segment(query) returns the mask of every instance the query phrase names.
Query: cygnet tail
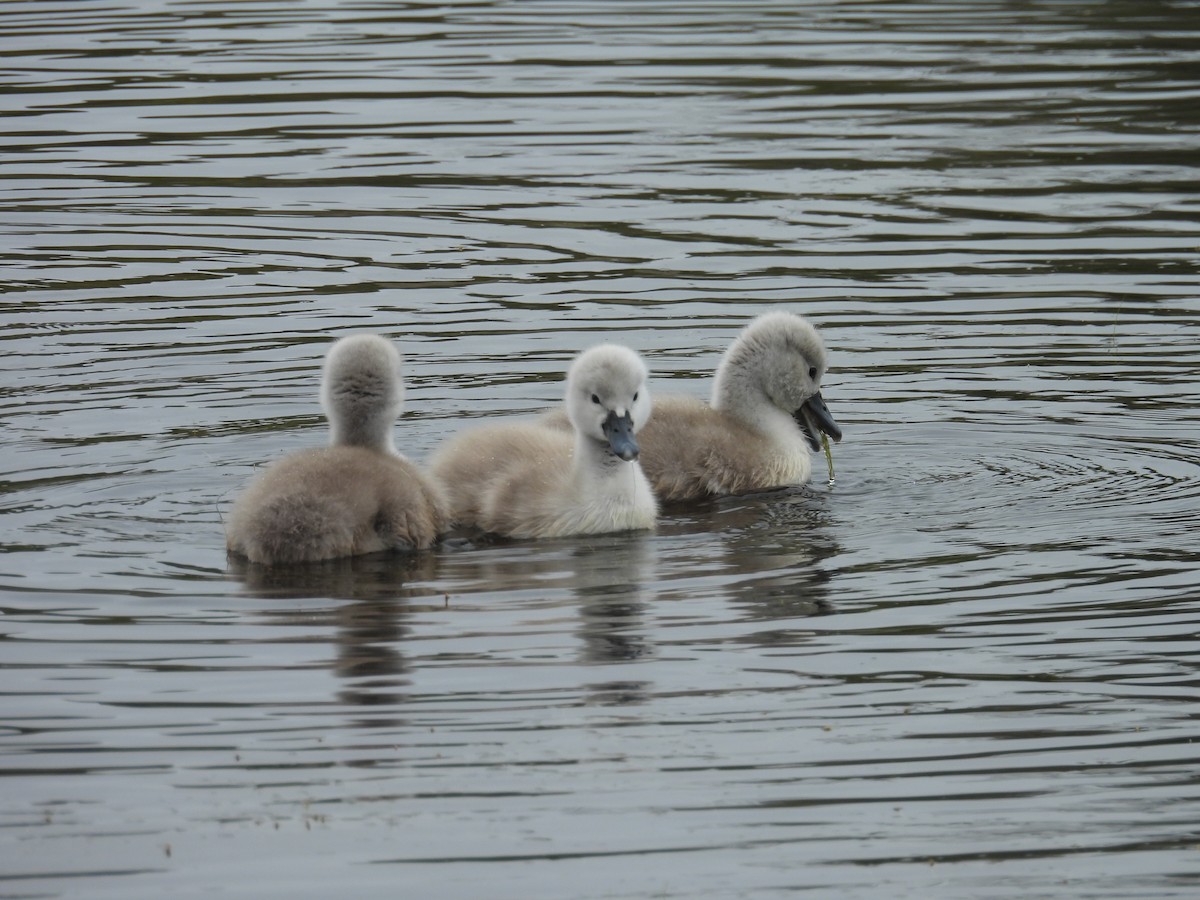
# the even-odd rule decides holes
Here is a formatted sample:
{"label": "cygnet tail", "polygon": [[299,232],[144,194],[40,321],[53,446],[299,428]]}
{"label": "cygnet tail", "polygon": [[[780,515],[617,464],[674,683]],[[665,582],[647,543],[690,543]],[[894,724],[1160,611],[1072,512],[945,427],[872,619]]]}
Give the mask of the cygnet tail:
{"label": "cygnet tail", "polygon": [[270,500],[250,513],[244,523],[235,523],[230,535],[229,548],[257,563],[272,565],[322,560],[348,555],[352,552],[354,533],[343,510],[337,502],[326,498],[307,496],[285,496]]}

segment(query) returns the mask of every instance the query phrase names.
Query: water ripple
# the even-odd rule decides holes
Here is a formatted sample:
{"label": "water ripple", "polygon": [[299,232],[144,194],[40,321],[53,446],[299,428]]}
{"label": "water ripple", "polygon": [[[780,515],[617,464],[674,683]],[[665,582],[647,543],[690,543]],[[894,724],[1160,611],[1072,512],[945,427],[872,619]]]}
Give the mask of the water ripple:
{"label": "water ripple", "polygon": [[[1196,3],[1014,5],[865,2],[421,3],[150,0],[133,6],[19,1],[0,7],[0,245],[3,445],[0,616],[5,754],[7,886],[21,893],[159,897],[252,882],[298,897],[336,877],[358,895],[478,896],[481,880],[503,877],[524,897],[595,897],[779,895],[985,897],[1189,897],[1194,888],[1195,512],[1200,491],[1198,363]],[[364,328],[394,334],[406,353],[408,404],[397,442],[419,460],[465,421],[535,412],[558,400],[566,361],[600,338],[625,340],[648,358],[656,391],[706,394],[720,354],[751,315],[781,305],[811,315],[831,348],[824,393],[847,436],[834,450],[838,481],[671,512],[653,536],[451,547],[416,559],[361,559],[281,573],[226,562],[221,520],[231,497],[263,461],[325,439],[315,390],[329,337]]]}

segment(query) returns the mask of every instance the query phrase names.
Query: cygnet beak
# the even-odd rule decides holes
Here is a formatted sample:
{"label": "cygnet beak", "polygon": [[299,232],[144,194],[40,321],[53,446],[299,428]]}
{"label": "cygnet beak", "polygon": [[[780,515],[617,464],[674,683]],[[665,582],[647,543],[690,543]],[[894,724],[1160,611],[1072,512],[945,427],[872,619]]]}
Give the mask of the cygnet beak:
{"label": "cygnet beak", "polygon": [[835,442],[840,442],[843,433],[830,413],[821,395],[818,391],[806,401],[793,415],[805,434],[805,438],[814,452],[821,449],[820,432],[824,432]]}
{"label": "cygnet beak", "polygon": [[602,426],[603,432],[608,441],[613,453],[625,461],[632,461],[637,459],[639,454],[639,448],[635,438],[632,418],[628,412],[619,417],[615,411],[610,411]]}

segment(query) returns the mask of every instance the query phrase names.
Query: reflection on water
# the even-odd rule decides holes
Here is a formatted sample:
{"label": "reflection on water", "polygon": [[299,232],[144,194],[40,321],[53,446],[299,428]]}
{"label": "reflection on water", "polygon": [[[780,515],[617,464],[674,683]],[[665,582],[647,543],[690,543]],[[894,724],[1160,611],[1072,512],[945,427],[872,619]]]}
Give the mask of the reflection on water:
{"label": "reflection on water", "polygon": [[265,620],[287,626],[316,627],[335,638],[336,655],[331,669],[347,682],[338,699],[347,704],[380,705],[395,704],[404,701],[407,667],[402,651],[404,640],[412,632],[403,621],[410,614],[409,603],[425,599],[405,587],[408,582],[434,574],[433,557],[428,554],[403,555],[379,554],[370,556],[333,560],[287,568],[264,567],[234,556],[229,556],[230,571],[240,579],[248,593],[261,599],[279,601],[329,598],[348,602],[312,610],[297,610],[287,606],[264,611]]}
{"label": "reflection on water", "polygon": [[[1194,2],[750,3],[302,3],[156,0],[135,4],[28,2],[0,6],[0,176],[2,531],[0,612],[5,793],[0,844],[6,890],[16,896],[187,896],[252,884],[269,895],[326,896],[331,877],[356,895],[479,896],[481,884],[510,884],[523,897],[595,897],[784,895],[979,897],[1190,897],[1198,885],[1194,634],[1200,458],[1196,369],[1200,5]],[[325,439],[316,396],[321,357],[332,335],[371,328],[395,336],[407,355],[408,403],[396,444],[419,460],[466,418],[534,413],[557,401],[566,360],[598,339],[623,339],[648,358],[657,390],[705,393],[721,351],[750,316],[779,304],[812,316],[832,352],[825,393],[847,431],[836,451],[837,482],[671,511],[654,535],[448,546],[427,555],[361,558],[279,573],[226,560],[221,515],[257,465]]]}

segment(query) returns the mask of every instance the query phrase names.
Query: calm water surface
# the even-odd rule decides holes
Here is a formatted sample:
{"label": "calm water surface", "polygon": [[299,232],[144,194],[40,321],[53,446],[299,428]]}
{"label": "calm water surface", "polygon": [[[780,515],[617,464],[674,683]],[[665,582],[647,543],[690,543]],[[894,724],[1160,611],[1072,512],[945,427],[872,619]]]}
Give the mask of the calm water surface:
{"label": "calm water surface", "polygon": [[[1200,888],[1200,654],[1196,641],[1200,491],[1200,3],[1177,2],[466,2],[85,1],[0,4],[0,310],[3,495],[0,619],[0,897],[866,897],[1193,897]],[[316,394],[320,360],[331,337],[366,328],[395,336],[406,353],[410,403],[397,442],[418,460],[469,418],[528,414],[556,401],[565,364],[582,346],[613,337],[647,356],[657,390],[705,393],[720,351],[753,314],[782,306],[811,316],[832,352],[825,396],[845,431],[832,487],[818,458],[810,487],[672,512],[655,534],[447,549],[416,559],[363,559],[274,575],[227,562],[220,515],[260,463],[325,440]]]}

